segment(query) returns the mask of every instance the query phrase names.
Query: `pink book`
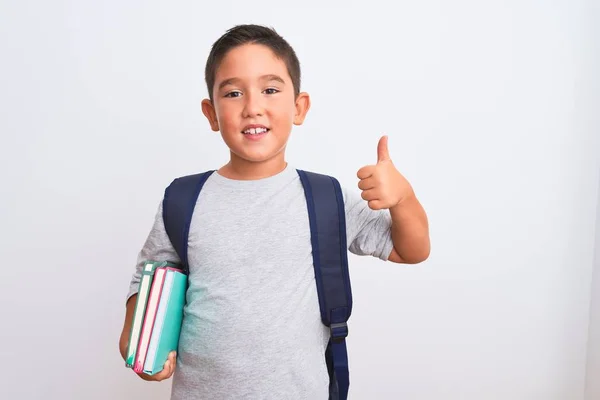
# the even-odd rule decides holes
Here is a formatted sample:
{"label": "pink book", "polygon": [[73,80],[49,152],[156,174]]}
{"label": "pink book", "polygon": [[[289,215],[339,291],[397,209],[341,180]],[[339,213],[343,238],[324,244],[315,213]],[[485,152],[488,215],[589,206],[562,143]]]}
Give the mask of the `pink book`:
{"label": "pink book", "polygon": [[136,359],[133,368],[136,373],[142,373],[154,323],[165,278],[167,268],[163,267],[158,267],[155,272],[154,278],[149,296],[146,311],[136,354]]}

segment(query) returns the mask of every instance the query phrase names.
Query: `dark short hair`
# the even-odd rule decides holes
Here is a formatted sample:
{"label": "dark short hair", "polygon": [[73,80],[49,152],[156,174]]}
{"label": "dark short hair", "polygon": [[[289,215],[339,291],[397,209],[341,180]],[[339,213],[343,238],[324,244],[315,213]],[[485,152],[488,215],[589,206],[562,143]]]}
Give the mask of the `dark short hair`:
{"label": "dark short hair", "polygon": [[208,57],[205,69],[205,79],[210,99],[213,100],[213,91],[216,72],[219,65],[227,53],[234,48],[246,44],[258,44],[266,46],[273,51],[274,54],[285,63],[293,84],[295,95],[296,97],[300,92],[300,85],[301,79],[300,64],[295,52],[288,42],[272,28],[258,25],[248,24],[243,25],[238,25],[230,29],[215,42]]}

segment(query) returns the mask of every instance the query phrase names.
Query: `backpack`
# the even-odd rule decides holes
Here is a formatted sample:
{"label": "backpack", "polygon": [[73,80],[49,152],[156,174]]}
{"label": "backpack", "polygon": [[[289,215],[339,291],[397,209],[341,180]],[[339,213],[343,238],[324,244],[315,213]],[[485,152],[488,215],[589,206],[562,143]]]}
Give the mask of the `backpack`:
{"label": "backpack", "polygon": [[[330,381],[329,388],[329,400],[346,400],[349,386],[349,377],[346,338],[348,334],[347,322],[351,314],[352,298],[348,267],[344,203],[339,182],[334,177],[298,170],[297,171],[305,192],[309,219],[314,269],[322,323],[330,328],[330,338],[325,354]],[[192,216],[197,199],[204,184],[214,170],[177,178],[166,188],[163,201],[163,218],[166,231],[180,259],[185,273],[189,273],[188,258],[188,237]]]}

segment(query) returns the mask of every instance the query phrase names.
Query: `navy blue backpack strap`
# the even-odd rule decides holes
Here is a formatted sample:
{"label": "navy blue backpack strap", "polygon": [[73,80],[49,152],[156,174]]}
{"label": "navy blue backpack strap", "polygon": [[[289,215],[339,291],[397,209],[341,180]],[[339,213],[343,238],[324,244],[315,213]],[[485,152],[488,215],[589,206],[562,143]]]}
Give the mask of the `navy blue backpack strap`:
{"label": "navy blue backpack strap", "polygon": [[343,197],[339,182],[334,177],[298,170],[299,175],[305,192],[307,204],[311,234],[313,261],[322,322],[330,328],[330,339],[326,353],[326,357],[330,376],[330,400],[346,400],[349,386],[349,376],[346,340],[348,333],[347,322],[351,314],[352,304],[352,297],[348,267],[346,234],[345,211]]}
{"label": "navy blue backpack strap", "polygon": [[163,219],[166,232],[180,259],[185,273],[189,274],[188,253],[188,236],[192,217],[197,199],[204,184],[208,178],[214,171],[209,171],[202,173],[183,177],[175,179],[165,190],[163,201]]}

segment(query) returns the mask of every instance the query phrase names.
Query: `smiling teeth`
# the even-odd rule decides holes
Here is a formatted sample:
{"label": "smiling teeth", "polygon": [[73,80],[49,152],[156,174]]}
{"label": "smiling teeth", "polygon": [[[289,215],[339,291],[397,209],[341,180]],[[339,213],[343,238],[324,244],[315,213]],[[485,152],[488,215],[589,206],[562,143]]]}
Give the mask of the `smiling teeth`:
{"label": "smiling teeth", "polygon": [[265,128],[255,128],[257,129],[252,128],[250,129],[248,129],[243,132],[245,134],[249,134],[254,135],[263,133],[267,132],[267,129]]}

